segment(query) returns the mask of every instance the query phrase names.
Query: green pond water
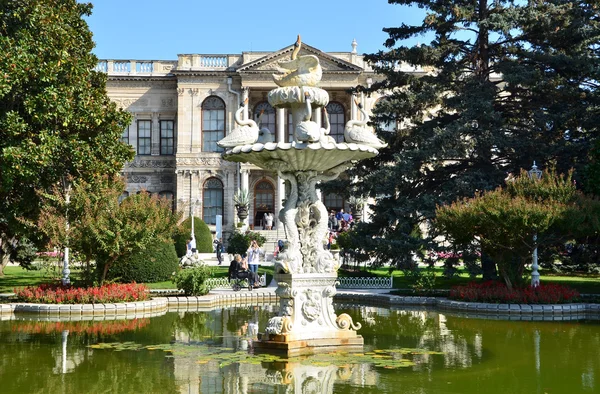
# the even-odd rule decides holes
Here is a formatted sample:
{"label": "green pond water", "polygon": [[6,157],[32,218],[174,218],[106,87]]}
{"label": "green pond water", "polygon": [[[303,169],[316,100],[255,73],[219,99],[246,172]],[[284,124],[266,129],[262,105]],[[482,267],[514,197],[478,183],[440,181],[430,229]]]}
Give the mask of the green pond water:
{"label": "green pond water", "polygon": [[266,354],[254,354],[252,343],[257,333],[276,312],[271,304],[217,309],[210,311],[169,312],[162,316],[113,321],[54,322],[19,316],[14,320],[0,321],[0,393],[340,393],[600,393],[600,320],[562,321],[512,321],[471,318],[432,310],[390,309],[367,306],[354,307],[337,305],[337,313],[348,313],[363,326],[359,333],[365,338],[364,354],[325,354],[303,358],[286,359]]}

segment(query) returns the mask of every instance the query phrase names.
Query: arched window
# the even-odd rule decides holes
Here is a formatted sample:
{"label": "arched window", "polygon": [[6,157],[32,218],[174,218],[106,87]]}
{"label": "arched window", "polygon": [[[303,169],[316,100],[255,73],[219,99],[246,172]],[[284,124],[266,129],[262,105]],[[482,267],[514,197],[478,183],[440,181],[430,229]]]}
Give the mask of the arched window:
{"label": "arched window", "polygon": [[[276,139],[276,111],[268,102],[264,101],[259,103],[255,106],[253,114],[253,118],[258,124],[260,128],[267,128]],[[262,116],[260,115],[262,111]]]}
{"label": "arched window", "polygon": [[345,109],[341,103],[332,101],[326,107],[328,113],[330,124],[330,136],[334,138],[337,143],[345,142],[344,141],[345,113]]}
{"label": "arched window", "polygon": [[254,210],[255,214],[254,219],[254,225],[264,226],[263,222],[264,214],[266,213],[270,213],[274,214],[274,192],[275,190],[273,185],[270,181],[266,180],[262,180],[257,183],[254,189],[255,203]]}
{"label": "arched window", "polygon": [[216,142],[224,138],[225,132],[225,104],[221,99],[215,96],[211,96],[204,100],[202,104],[202,151],[207,152],[221,152],[224,150],[217,146]]}
{"label": "arched window", "polygon": [[162,191],[158,193],[159,197],[160,198],[164,198],[168,200],[171,204],[172,209],[174,212],[175,208],[174,193],[170,191]]}
{"label": "arched window", "polygon": [[334,210],[332,211],[339,212],[341,208],[342,209],[346,210],[346,205],[344,200],[342,196],[338,194],[333,193],[329,193],[324,195],[323,200],[324,205],[327,207],[328,211]]}
{"label": "arched window", "polygon": [[205,223],[214,225],[216,222],[216,215],[223,215],[223,184],[218,178],[208,178],[204,184],[203,189],[203,205],[202,203],[203,213],[202,218]]}

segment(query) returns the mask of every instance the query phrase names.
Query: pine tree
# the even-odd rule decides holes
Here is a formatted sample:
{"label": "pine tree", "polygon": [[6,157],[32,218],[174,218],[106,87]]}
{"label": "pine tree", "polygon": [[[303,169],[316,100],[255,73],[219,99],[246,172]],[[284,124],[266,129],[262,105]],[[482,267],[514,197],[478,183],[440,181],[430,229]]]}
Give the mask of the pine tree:
{"label": "pine tree", "polygon": [[[589,151],[597,136],[600,119],[598,88],[600,27],[597,1],[531,1],[527,2],[474,0],[388,0],[394,4],[417,6],[426,10],[427,14],[421,25],[383,29],[390,35],[385,44],[387,50],[365,56],[383,78],[371,88],[390,93],[375,109],[375,120],[379,125],[396,120],[403,125],[395,132],[377,131],[390,144],[376,158],[363,162],[353,170],[350,179],[360,179],[355,186],[358,193],[376,198],[371,223],[362,224],[360,230],[382,260],[400,266],[411,259],[411,253],[433,247],[431,236],[421,239],[420,229],[434,217],[436,204],[443,204],[503,185],[507,176],[531,167],[535,159],[540,166],[553,164],[560,174],[575,168],[575,178],[581,182],[582,168],[587,164]],[[401,46],[400,41],[423,34],[434,35],[430,44],[411,47]],[[421,71],[415,73],[401,72],[398,66],[405,62]]]}

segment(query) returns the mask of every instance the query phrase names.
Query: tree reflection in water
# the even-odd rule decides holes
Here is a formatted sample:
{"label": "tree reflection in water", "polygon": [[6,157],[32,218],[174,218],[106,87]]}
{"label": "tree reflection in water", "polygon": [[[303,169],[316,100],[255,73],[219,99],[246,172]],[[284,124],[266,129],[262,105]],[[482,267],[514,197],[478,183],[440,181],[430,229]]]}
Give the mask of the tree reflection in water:
{"label": "tree reflection in water", "polygon": [[[267,354],[253,354],[252,341],[256,340],[257,325],[260,330],[275,313],[271,304],[217,309],[205,312],[181,311],[149,319],[151,323],[137,326],[132,331],[93,333],[82,330],[70,332],[65,347],[67,358],[76,355],[76,361],[63,376],[57,367],[63,354],[61,332],[31,329],[36,326],[33,322],[0,321],[0,345],[4,351],[0,363],[0,386],[3,392],[89,392],[282,393],[324,393],[365,392],[389,393],[404,392],[435,393],[451,391],[466,393],[481,392],[483,386],[488,393],[525,392],[592,392],[598,389],[600,332],[597,321],[570,322],[512,321],[476,319],[425,309],[392,309],[369,306],[340,305],[335,310],[349,314],[364,325],[360,332],[365,341],[365,354],[332,353],[303,358],[286,359]],[[101,343],[110,344],[102,349]]]}

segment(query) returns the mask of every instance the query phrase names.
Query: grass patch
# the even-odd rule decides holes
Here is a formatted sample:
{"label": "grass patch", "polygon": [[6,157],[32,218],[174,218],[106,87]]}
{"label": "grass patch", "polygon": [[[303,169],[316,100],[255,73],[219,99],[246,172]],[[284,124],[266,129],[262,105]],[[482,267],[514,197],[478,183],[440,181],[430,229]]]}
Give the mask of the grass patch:
{"label": "grass patch", "polygon": [[[55,278],[48,276],[43,270],[28,271],[18,266],[9,266],[4,269],[5,276],[0,278],[0,293],[12,293],[15,287],[36,286],[46,283],[50,283],[61,278],[57,276]],[[600,277],[582,276],[560,276],[553,274],[551,275],[542,275],[540,279],[542,283],[555,283],[571,287],[583,294],[600,294]],[[393,287],[397,290],[411,289],[411,282],[402,271],[397,270],[390,273],[387,267],[367,270],[357,270],[359,271],[341,269],[337,274],[341,277],[354,277],[367,276],[384,277],[393,276]],[[457,285],[465,285],[473,280],[463,269],[459,268],[459,275],[450,279],[443,278],[443,268],[435,267],[434,271],[436,275],[434,290],[442,290],[439,294],[444,295],[445,291]],[[151,289],[176,289],[175,283],[169,281],[152,283],[144,283]],[[228,277],[228,266],[218,266],[213,268],[213,277]],[[267,285],[271,282],[273,275],[273,266],[259,266],[259,274],[267,273]],[[79,270],[71,269],[71,277],[74,282],[79,278]],[[480,276],[474,280],[482,280]]]}

